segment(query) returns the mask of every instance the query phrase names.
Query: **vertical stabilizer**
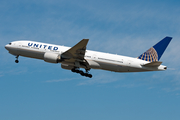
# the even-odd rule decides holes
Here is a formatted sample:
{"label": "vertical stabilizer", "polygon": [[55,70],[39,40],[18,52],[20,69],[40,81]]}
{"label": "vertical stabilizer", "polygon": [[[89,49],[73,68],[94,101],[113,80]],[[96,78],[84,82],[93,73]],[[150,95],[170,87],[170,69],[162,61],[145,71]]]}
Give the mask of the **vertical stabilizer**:
{"label": "vertical stabilizer", "polygon": [[152,62],[156,61],[160,61],[159,60],[167,47],[170,42],[172,38],[173,37],[166,37],[163,39],[155,45],[139,56],[138,59],[142,59],[143,60]]}

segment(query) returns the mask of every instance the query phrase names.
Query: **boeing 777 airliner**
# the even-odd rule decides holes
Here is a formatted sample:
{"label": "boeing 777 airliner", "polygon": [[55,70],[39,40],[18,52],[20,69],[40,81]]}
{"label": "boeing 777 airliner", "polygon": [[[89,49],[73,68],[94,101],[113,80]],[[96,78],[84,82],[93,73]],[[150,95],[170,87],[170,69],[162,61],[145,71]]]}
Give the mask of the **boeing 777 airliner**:
{"label": "boeing 777 airliner", "polygon": [[[136,58],[129,57],[118,55],[87,50],[86,49],[87,44],[89,40],[90,39],[84,39],[82,40],[74,46],[72,47],[68,47],[51,44],[44,43],[32,41],[14,41],[6,45],[5,47],[9,52],[11,54],[16,56],[16,58],[15,62],[18,63],[18,57],[21,56],[39,59],[46,61],[44,62],[57,63],[61,63],[61,67],[64,69],[70,70],[73,72],[78,73],[84,76],[91,78],[92,76],[89,72],[90,69],[99,69],[117,72],[134,72],[155,71],[162,71],[167,69],[167,67],[163,65],[160,65],[163,63],[159,61],[162,55],[170,42],[172,38],[173,37],[166,37],[138,57]],[[84,68],[86,72],[84,72],[79,68]]]}

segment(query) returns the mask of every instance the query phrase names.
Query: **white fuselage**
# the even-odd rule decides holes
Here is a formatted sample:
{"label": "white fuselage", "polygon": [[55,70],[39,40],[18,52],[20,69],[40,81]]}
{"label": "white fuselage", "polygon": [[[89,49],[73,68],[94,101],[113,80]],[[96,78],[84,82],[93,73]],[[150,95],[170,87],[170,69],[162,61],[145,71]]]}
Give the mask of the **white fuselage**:
{"label": "white fuselage", "polygon": [[[84,58],[89,64],[90,68],[96,69],[100,69],[105,70],[117,72],[134,72],[153,71],[159,71],[166,70],[166,66],[161,65],[157,67],[146,67],[142,65],[146,64],[150,62],[146,61],[140,59],[129,57],[118,55],[100,52],[93,51],[89,50],[86,50],[86,52]],[[69,47],[61,46],[57,45],[44,43],[32,41],[14,41],[4,47],[11,53],[11,54],[16,55],[33,58],[44,60],[44,54],[48,52],[48,53],[57,54],[61,54],[71,48]],[[65,62],[59,62],[63,64],[73,65],[75,63]]]}

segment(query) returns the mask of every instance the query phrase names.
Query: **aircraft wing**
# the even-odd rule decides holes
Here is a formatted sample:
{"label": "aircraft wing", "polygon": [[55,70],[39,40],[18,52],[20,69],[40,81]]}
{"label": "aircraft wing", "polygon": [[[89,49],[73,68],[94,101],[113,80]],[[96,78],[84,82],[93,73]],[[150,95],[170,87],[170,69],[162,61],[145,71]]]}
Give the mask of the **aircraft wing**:
{"label": "aircraft wing", "polygon": [[74,63],[74,65],[78,64],[77,66],[78,68],[80,64],[82,64],[86,66],[88,65],[88,64],[84,58],[86,50],[87,42],[88,44],[89,39],[84,39],[82,40],[74,46],[68,50],[61,54],[61,56],[65,63],[66,62]]}

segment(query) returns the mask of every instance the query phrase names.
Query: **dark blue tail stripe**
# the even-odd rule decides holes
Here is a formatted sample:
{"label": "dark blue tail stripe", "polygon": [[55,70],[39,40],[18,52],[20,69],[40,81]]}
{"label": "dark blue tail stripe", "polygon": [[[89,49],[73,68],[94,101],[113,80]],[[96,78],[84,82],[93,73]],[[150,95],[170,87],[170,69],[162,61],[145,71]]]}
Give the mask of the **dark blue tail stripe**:
{"label": "dark blue tail stripe", "polygon": [[172,38],[173,37],[165,37],[164,39],[159,42],[155,45],[152,47],[157,51],[158,55],[158,60],[159,60],[167,47],[170,42]]}

